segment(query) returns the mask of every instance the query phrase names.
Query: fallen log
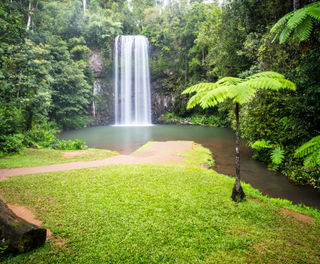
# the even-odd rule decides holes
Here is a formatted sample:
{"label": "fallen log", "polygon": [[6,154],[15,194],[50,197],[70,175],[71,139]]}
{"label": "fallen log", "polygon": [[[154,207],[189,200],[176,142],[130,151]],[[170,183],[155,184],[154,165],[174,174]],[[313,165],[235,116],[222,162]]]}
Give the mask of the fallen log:
{"label": "fallen log", "polygon": [[14,253],[21,253],[29,251],[45,243],[47,230],[30,223],[14,214],[14,212],[8,208],[8,207],[0,198],[0,252],[3,253],[11,252]]}

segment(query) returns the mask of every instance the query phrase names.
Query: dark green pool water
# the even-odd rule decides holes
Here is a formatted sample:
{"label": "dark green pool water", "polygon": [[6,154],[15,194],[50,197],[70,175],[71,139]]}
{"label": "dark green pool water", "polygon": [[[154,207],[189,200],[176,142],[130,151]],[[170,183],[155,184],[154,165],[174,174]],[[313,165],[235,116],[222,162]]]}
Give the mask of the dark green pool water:
{"label": "dark green pool water", "polygon": [[[129,154],[150,140],[157,141],[180,140],[191,140],[201,144],[212,151],[216,164],[216,170],[227,175],[234,176],[234,167],[235,159],[234,154],[235,150],[235,136],[233,130],[226,128],[216,128],[193,126],[160,125],[145,127],[127,127],[105,126],[87,128],[65,132],[61,133],[60,138],[65,139],[83,139],[89,147],[115,150],[123,154]],[[316,208],[320,209],[320,193],[308,187],[296,186],[290,183],[286,177],[274,172],[268,171],[266,165],[251,158],[251,151],[246,146],[245,142],[241,141],[241,179],[259,190],[270,197],[283,198],[290,200],[297,204],[301,203]]]}

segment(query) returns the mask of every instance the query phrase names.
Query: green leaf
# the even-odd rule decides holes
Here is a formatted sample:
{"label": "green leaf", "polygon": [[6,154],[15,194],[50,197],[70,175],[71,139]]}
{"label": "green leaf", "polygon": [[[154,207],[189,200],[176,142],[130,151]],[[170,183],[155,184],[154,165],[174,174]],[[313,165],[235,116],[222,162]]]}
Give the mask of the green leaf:
{"label": "green leaf", "polygon": [[268,149],[272,148],[272,143],[271,145],[269,140],[262,139],[262,140],[255,141],[251,146],[253,149],[259,150],[264,149]]}
{"label": "green leaf", "polygon": [[249,102],[254,96],[256,92],[256,89],[252,86],[249,85],[245,83],[242,83],[236,86],[231,86],[229,90],[229,94],[230,98],[233,98],[233,101],[242,104]]}
{"label": "green leaf", "polygon": [[241,78],[231,77],[225,77],[216,82],[217,84],[226,85],[233,85],[239,83],[243,81]]}
{"label": "green leaf", "polygon": [[287,26],[286,26],[281,33],[279,37],[279,40],[280,44],[283,44],[288,38],[293,30],[293,29]]}
{"label": "green leaf", "polygon": [[311,17],[307,17],[301,24],[299,24],[295,30],[293,37],[296,38],[297,38],[301,41],[305,41],[310,35],[312,30],[312,26],[313,26]]}
{"label": "green leaf", "polygon": [[284,158],[284,149],[283,151],[280,147],[276,147],[271,153],[271,157],[272,163],[277,164],[275,165],[280,165],[282,162]]}
{"label": "green leaf", "polygon": [[278,20],[278,22],[271,28],[270,32],[273,34],[279,33],[281,30],[285,25],[289,19],[293,16],[294,12],[295,11],[292,11],[288,13]]}
{"label": "green leaf", "polygon": [[200,106],[205,109],[206,108],[217,105],[217,104],[221,103],[226,100],[225,99],[229,97],[228,91],[228,87],[226,86],[218,86],[205,94],[202,98],[200,102]]}
{"label": "green leaf", "polygon": [[294,15],[288,20],[287,25],[289,28],[293,29],[297,27],[303,21],[305,20],[308,15],[307,10],[305,8],[301,8],[294,12]]}
{"label": "green leaf", "polygon": [[312,17],[315,19],[319,20],[320,22],[320,5],[319,3],[317,3],[319,6],[319,7],[311,7],[307,9],[307,13]]}
{"label": "green leaf", "polygon": [[297,158],[301,158],[309,155],[316,151],[320,150],[320,135],[318,136],[312,138],[312,139],[305,143],[297,149],[296,149],[295,153],[295,157]]}
{"label": "green leaf", "polygon": [[262,72],[255,74],[254,74],[248,77],[247,79],[254,79],[263,77],[270,78],[280,78],[284,79],[285,77],[285,76],[279,73],[271,71],[264,71],[266,72]]}

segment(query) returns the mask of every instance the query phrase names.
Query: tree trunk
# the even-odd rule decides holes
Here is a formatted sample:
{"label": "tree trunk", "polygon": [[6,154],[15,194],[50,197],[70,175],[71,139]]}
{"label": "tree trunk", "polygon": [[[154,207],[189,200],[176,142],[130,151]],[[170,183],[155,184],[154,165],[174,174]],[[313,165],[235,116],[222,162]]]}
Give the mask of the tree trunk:
{"label": "tree trunk", "polygon": [[83,11],[85,15],[86,12],[86,0],[82,0],[83,6]]}
{"label": "tree trunk", "polygon": [[300,0],[293,0],[293,6],[294,10],[296,10],[300,8]]}
{"label": "tree trunk", "polygon": [[236,114],[236,178],[234,186],[232,191],[232,195],[231,197],[233,201],[237,202],[242,201],[245,196],[245,194],[243,191],[240,181],[240,145],[239,124],[239,103],[236,103],[235,116]]}
{"label": "tree trunk", "polygon": [[32,108],[29,104],[26,108],[25,118],[26,126],[26,131],[27,131],[31,130],[32,126],[33,118],[33,113]]}
{"label": "tree trunk", "polygon": [[46,237],[46,229],[34,225],[15,215],[1,199],[0,202],[0,251],[16,253],[21,253],[29,251],[45,243]]}
{"label": "tree trunk", "polygon": [[33,12],[32,8],[32,4],[31,0],[29,0],[28,13],[28,17],[26,30],[27,32],[30,28],[31,22],[32,10]]}

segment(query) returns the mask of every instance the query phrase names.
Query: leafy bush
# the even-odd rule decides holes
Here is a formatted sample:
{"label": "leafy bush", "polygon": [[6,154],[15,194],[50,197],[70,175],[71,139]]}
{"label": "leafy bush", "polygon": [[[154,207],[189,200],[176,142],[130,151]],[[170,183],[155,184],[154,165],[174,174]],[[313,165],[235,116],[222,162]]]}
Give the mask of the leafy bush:
{"label": "leafy bush", "polygon": [[44,125],[39,125],[33,126],[33,128],[25,133],[25,141],[26,145],[32,144],[33,145],[37,145],[45,148],[49,148],[53,145],[58,144],[59,140],[56,136],[56,134],[58,130],[53,128],[51,124],[42,124]]}
{"label": "leafy bush", "polygon": [[19,150],[23,148],[24,135],[22,134],[14,134],[12,135],[1,135],[0,138],[0,156],[2,156],[8,153],[18,152]]}
{"label": "leafy bush", "polygon": [[60,141],[56,144],[55,144],[53,148],[55,149],[64,150],[80,150],[85,148],[86,147],[83,140],[75,139],[77,140],[58,140]]}
{"label": "leafy bush", "polygon": [[75,139],[77,140],[59,140],[56,134],[59,131],[52,125],[54,124],[48,124],[36,125],[30,130],[23,134],[1,135],[0,138],[0,157],[12,153],[18,152],[24,147],[38,147],[55,149],[64,150],[80,150],[86,148],[83,140]]}
{"label": "leafy bush", "polygon": [[226,121],[221,120],[220,116],[216,115],[204,115],[196,113],[187,117],[181,117],[172,112],[168,112],[160,116],[158,120],[162,122],[169,123],[189,124],[207,126],[225,127],[226,125]]}

